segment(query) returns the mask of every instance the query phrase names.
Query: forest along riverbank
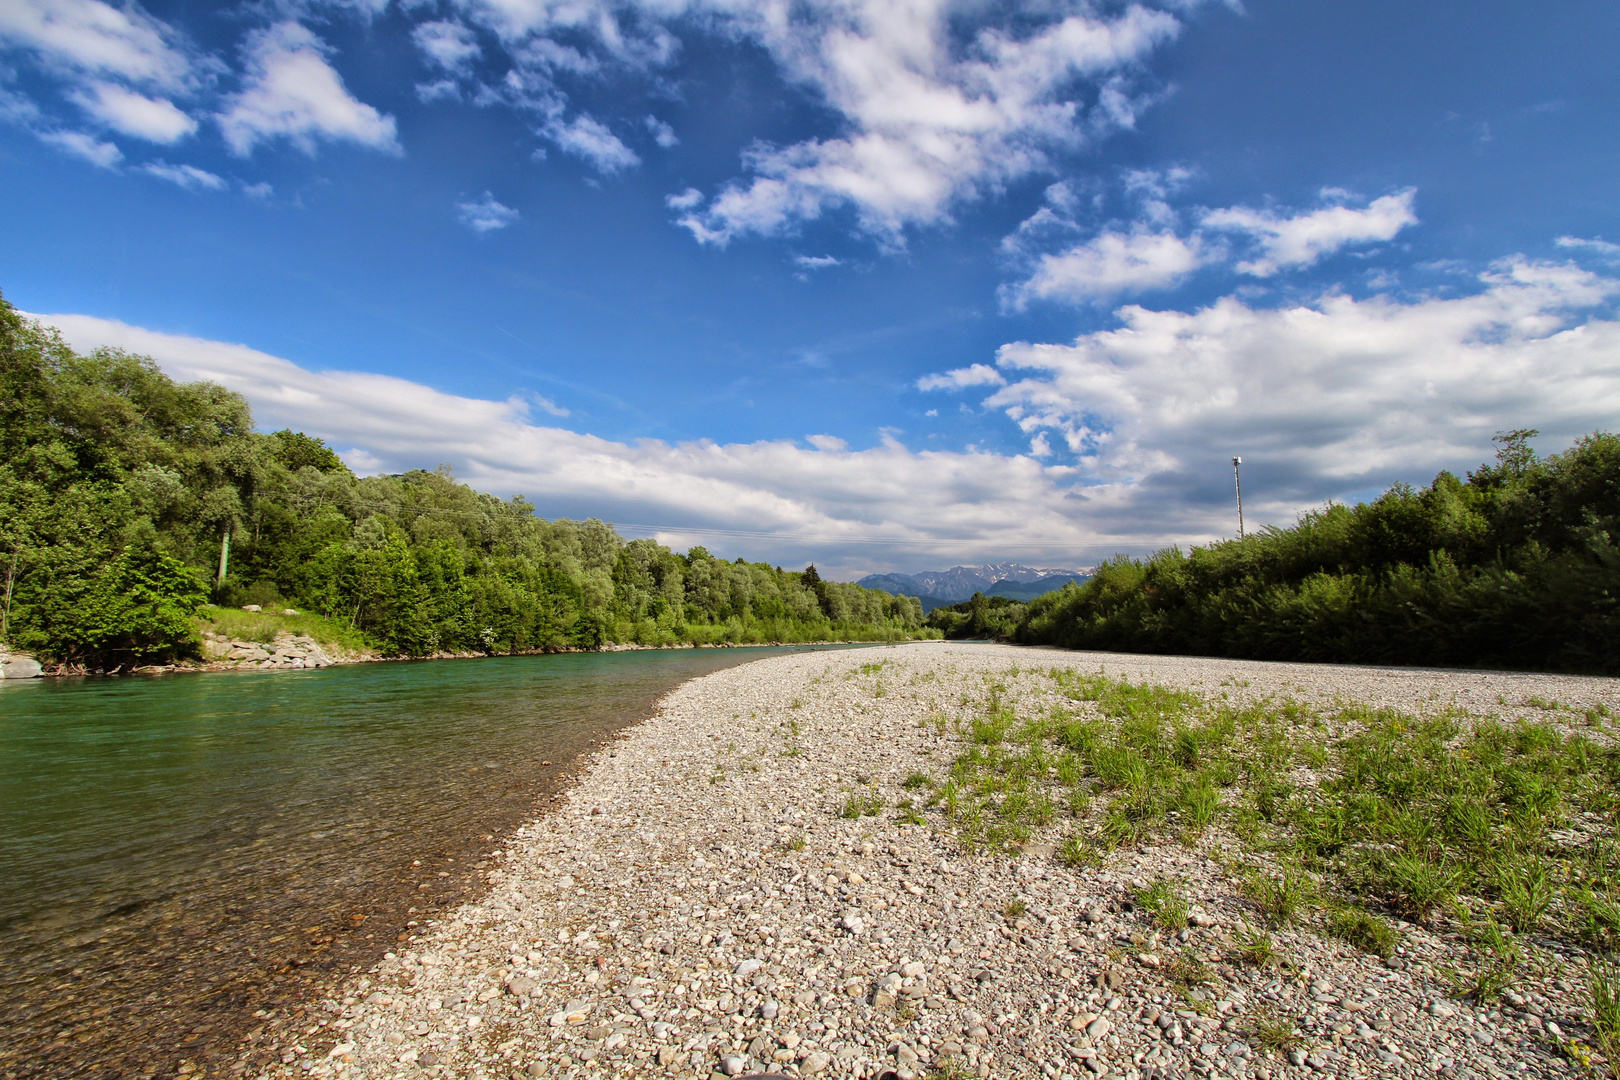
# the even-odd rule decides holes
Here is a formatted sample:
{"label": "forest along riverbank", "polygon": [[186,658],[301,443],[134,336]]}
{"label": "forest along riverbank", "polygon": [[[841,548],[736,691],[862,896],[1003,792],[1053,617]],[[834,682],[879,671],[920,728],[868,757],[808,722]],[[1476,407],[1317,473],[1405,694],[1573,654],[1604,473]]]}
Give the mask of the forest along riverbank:
{"label": "forest along riverbank", "polygon": [[580,751],[647,716],[656,698],[682,681],[760,654],[707,650],[469,660],[456,665],[372,664],[278,673],[241,672],[204,678],[37,679],[0,686],[0,1017],[0,1077],[173,1076],[177,1067],[220,1073],[264,1012],[290,1017],[337,979],[367,969],[426,920],[480,894],[479,860],[494,839],[538,814],[573,776]]}
{"label": "forest along riverbank", "polygon": [[[952,1075],[1047,1077],[1424,1073],[1458,1076],[1569,1074],[1568,1041],[1596,1042],[1584,1019],[1584,969],[1556,926],[1507,931],[1520,959],[1501,993],[1467,998],[1441,969],[1466,982],[1490,957],[1464,941],[1440,906],[1405,920],[1371,900],[1354,927],[1326,918],[1353,910],[1328,877],[1283,871],[1262,842],[1269,826],[1245,809],[1273,775],[1313,798],[1358,724],[1398,735],[1448,722],[1493,739],[1490,713],[1542,748],[1577,735],[1608,754],[1616,681],[1508,674],[1327,667],[926,643],[861,653],[779,656],[690,681],[665,698],[659,714],[595,753],[588,770],[550,812],[489,852],[488,894],[447,914],[315,1007],[316,1021],[272,1017],[242,1061],[265,1076],[707,1076],[766,1066],[800,1075],[868,1076],[887,1066],[908,1077],[954,1062]],[[1048,717],[1096,762],[1125,746],[1114,735],[1197,714],[1210,726],[1163,731],[1185,769],[1242,765],[1216,792],[1217,813],[1200,817],[1190,797],[1159,817],[1116,814],[1098,776],[1062,776],[1065,758],[1034,756],[1028,724]],[[1035,813],[1046,782],[1069,785],[1066,805]],[[1106,829],[1124,823],[1140,832],[1108,851]],[[1237,716],[1224,744],[1214,727]],[[998,846],[1029,823],[1014,850]]]}

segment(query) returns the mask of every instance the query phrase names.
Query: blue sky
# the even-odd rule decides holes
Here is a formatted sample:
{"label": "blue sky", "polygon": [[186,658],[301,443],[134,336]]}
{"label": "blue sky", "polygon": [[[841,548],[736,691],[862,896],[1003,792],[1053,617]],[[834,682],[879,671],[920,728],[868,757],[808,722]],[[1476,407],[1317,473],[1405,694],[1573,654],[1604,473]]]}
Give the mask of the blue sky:
{"label": "blue sky", "polygon": [[1608,56],[1620,24],[1613,4],[1322,3],[992,4],[920,0],[473,0],[110,5],[97,0],[8,0],[0,15],[0,289],[84,348],[110,343],[150,354],[179,378],[214,378],[248,395],[265,427],[294,426],[329,439],[360,472],[449,465],[475,486],[530,496],[547,516],[595,514],[718,551],[860,572],[1007,557],[1059,566],[1231,533],[1230,456],[1244,454],[1248,517],[1283,524],[1304,508],[1485,461],[1496,430],[1535,425],[1551,451],[1619,416],[1620,75]]}

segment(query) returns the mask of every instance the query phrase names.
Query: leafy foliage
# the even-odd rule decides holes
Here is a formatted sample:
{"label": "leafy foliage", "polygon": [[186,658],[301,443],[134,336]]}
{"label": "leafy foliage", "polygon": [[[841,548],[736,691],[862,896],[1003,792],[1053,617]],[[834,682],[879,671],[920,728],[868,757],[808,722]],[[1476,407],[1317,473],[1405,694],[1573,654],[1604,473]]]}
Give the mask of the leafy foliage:
{"label": "leafy foliage", "polygon": [[1399,663],[1620,673],[1620,438],[1602,432],[1583,438],[1564,453],[1540,460],[1528,444],[1532,429],[1499,435],[1498,461],[1459,478],[1442,472],[1426,490],[1399,484],[1368,504],[1330,506],[1305,515],[1293,526],[1183,552],[1173,547],[1142,560],[1122,556],[1101,565],[1092,580],[1033,600],[1015,631],[1016,640],[1078,648],[1330,662]]}
{"label": "leafy foliage", "polygon": [[1012,636],[1024,615],[1028,605],[1015,599],[999,596],[989,596],[976,592],[969,600],[956,604],[937,608],[929,614],[926,624],[941,631],[947,639],[1004,639]]}
{"label": "leafy foliage", "polygon": [[[193,654],[198,645],[192,617],[208,598],[228,607],[248,603],[320,612],[388,653],[510,652],[590,647],[609,642],[663,644],[926,637],[919,601],[756,563],[720,561],[698,546],[682,557],[648,539],[626,541],[601,521],[542,520],[521,496],[504,501],[456,482],[446,469],[358,479],[321,440],[290,430],[261,434],[244,399],[212,383],[176,384],[146,358],[106,349],[79,356],[56,333],[24,320],[0,297],[0,571],[13,579],[5,630],[15,644],[56,660],[109,669]],[[218,581],[222,549],[228,545],[228,575]]]}

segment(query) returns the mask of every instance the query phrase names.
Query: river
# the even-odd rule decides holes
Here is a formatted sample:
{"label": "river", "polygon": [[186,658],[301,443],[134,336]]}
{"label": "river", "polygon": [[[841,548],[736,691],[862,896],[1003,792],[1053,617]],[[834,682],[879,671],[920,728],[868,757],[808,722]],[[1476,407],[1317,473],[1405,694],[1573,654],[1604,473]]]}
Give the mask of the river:
{"label": "river", "polygon": [[482,861],[503,834],[542,810],[590,744],[647,715],[655,698],[687,679],[790,648],[628,652],[357,665],[306,671],[0,682],[0,1017],[0,1075],[124,1077],[227,1072],[244,1036],[263,1014],[300,1008],[322,984],[369,965],[435,913],[457,905],[477,889]]}

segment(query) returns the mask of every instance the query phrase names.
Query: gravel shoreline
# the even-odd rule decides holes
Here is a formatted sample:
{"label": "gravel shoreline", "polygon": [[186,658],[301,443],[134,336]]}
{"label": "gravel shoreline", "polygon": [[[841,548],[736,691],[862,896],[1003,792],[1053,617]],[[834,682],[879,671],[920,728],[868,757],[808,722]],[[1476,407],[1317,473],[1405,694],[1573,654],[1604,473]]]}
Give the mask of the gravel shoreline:
{"label": "gravel shoreline", "polygon": [[[1456,705],[1477,713],[1558,722],[1543,703],[1620,710],[1620,680],[1532,674],[1361,668],[1074,652],[985,645],[918,643],[876,649],[770,657],[690,681],[665,697],[656,715],[599,750],[576,785],[490,856],[487,893],[416,936],[319,1006],[326,1019],[291,1031],[270,1014],[232,1071],[266,1076],[419,1077],[706,1077],[759,1069],[833,1077],[950,1075],[991,1077],[1392,1076],[1581,1075],[1560,1044],[1582,1030],[1580,977],[1574,969],[1540,962],[1500,1001],[1481,1008],[1453,998],[1438,971],[1455,947],[1419,926],[1401,925],[1402,954],[1384,960],[1297,926],[1275,933],[1292,966],[1260,969],[1231,963],[1231,931],[1257,919],[1229,870],[1238,842],[1216,829],[1195,844],[1163,843],[1116,851],[1100,867],[1072,868],[1053,858],[1053,836],[1037,835],[1018,855],[964,854],[938,810],[839,817],[852,793],[879,792],[893,809],[913,773],[942,779],[964,744],[951,726],[981,705],[989,677],[1023,713],[1053,697],[1049,667],[1165,684],[1239,702],[1287,698],[1324,708],[1347,699],[1423,715]],[[1188,930],[1162,939],[1131,900],[1149,880],[1174,876],[1192,901]],[[1301,1044],[1268,1054],[1243,1035],[1254,1015],[1272,1012],[1298,1022]],[[1160,969],[1172,952],[1207,962],[1219,977],[1203,989],[1173,985]],[[422,865],[423,890],[445,871]]]}

